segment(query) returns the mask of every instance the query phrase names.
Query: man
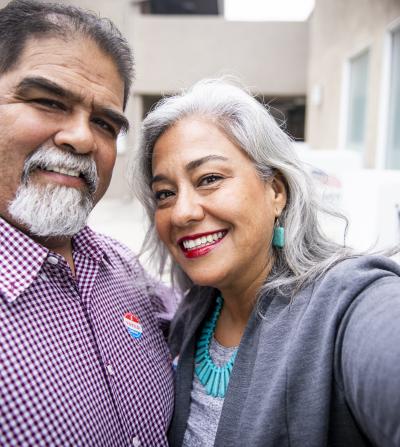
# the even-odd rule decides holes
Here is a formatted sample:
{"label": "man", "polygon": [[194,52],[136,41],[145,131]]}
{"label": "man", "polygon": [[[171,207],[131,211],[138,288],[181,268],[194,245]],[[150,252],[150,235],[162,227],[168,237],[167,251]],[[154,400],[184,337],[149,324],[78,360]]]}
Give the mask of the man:
{"label": "man", "polygon": [[115,159],[117,135],[129,126],[123,112],[129,93],[132,71],[132,56],[125,40],[110,22],[73,7],[25,0],[14,0],[0,11],[0,347],[0,446],[166,446],[165,433],[171,416],[173,388],[169,355],[154,312],[167,312],[162,301],[168,291],[149,282],[136,258],[124,247],[109,239],[98,235],[85,226],[89,212],[105,192],[109,184]]}

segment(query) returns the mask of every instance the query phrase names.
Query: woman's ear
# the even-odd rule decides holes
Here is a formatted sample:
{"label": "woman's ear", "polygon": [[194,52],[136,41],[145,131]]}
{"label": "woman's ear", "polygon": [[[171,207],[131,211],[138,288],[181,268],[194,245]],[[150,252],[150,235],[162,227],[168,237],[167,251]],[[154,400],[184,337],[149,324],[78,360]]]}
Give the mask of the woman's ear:
{"label": "woman's ear", "polygon": [[276,217],[279,217],[283,210],[286,205],[287,199],[287,193],[286,182],[281,174],[276,174],[270,183],[271,187],[275,194],[273,199]]}

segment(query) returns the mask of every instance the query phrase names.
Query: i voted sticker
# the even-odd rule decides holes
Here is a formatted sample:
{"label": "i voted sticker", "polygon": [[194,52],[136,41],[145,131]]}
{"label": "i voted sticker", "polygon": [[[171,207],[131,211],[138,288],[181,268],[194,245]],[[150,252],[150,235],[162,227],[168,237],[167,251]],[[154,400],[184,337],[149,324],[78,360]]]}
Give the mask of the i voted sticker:
{"label": "i voted sticker", "polygon": [[130,335],[134,338],[140,338],[142,334],[143,330],[141,325],[137,316],[129,312],[124,315],[124,323]]}

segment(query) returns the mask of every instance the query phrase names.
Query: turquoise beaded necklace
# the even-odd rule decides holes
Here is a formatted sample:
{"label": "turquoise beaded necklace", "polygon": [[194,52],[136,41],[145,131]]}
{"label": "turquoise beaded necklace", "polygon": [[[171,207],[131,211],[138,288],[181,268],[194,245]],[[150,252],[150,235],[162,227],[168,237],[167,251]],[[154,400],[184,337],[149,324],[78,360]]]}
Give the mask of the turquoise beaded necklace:
{"label": "turquoise beaded necklace", "polygon": [[224,365],[220,367],[214,364],[211,358],[209,351],[210,345],[223,304],[223,298],[218,295],[216,302],[216,306],[210,319],[204,324],[198,342],[197,340],[195,359],[195,372],[200,382],[205,388],[207,394],[216,397],[224,398],[225,396],[234,362],[237,354],[237,349],[232,355],[228,362]]}

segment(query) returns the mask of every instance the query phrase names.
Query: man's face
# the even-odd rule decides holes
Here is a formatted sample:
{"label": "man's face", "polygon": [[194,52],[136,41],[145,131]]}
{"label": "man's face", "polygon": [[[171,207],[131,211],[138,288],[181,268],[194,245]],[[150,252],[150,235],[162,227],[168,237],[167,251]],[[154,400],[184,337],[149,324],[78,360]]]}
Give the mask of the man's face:
{"label": "man's face", "polygon": [[[23,231],[32,232],[29,225],[12,212],[11,204],[24,186],[39,191],[57,190],[62,193],[54,196],[58,202],[63,202],[63,191],[87,198],[94,204],[103,196],[110,182],[116,155],[116,139],[121,128],[127,124],[122,112],[123,106],[124,84],[112,59],[101,51],[95,43],[83,36],[66,41],[59,38],[31,38],[27,43],[16,67],[0,76],[0,215]],[[19,205],[30,202],[29,195]],[[52,161],[46,165],[45,161],[48,157]]]}

